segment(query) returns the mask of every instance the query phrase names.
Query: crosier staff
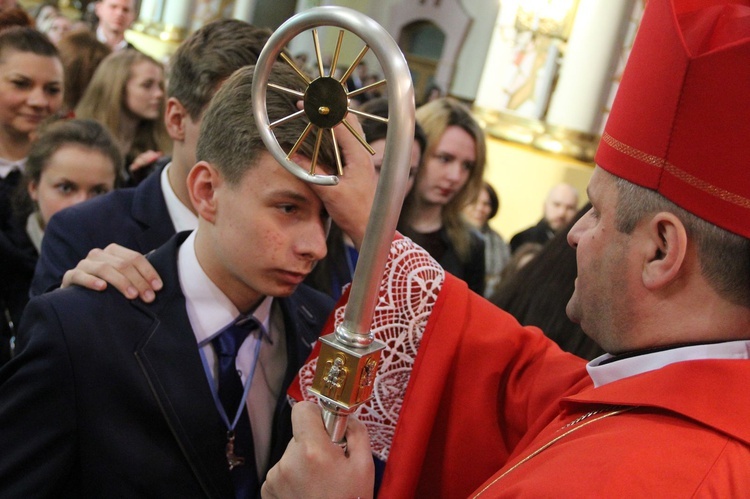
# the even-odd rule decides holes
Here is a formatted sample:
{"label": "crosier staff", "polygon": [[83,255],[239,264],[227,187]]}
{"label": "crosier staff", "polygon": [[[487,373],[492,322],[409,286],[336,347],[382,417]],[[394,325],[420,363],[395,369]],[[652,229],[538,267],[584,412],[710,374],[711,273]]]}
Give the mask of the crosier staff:
{"label": "crosier staff", "polygon": [[[345,120],[348,111],[369,119],[384,119],[348,108],[350,98],[387,82],[389,119],[383,165],[343,320],[334,332],[320,338],[321,349],[311,392],[316,394],[323,409],[323,420],[333,442],[343,444],[348,416],[371,397],[383,344],[374,340],[371,325],[383,273],[405,194],[414,132],[414,91],[407,63],[397,44],[384,28],[368,17],[352,9],[331,6],[310,9],[294,16],[277,29],[268,41],[258,60],[253,83],[253,112],[264,144],[277,161],[298,178],[319,185],[337,185],[337,175],[319,175],[315,173],[319,147],[323,133],[331,133],[336,144],[333,127],[341,123],[373,154],[368,144]],[[283,151],[273,134],[273,128],[289,120],[305,117],[310,121],[297,144],[315,127],[318,133],[312,160],[311,171],[307,171],[290,159],[296,151],[296,145],[288,152]],[[297,34],[311,29],[316,52],[318,76],[312,78],[299,69],[282,51]],[[380,63],[385,79],[352,92],[347,91],[345,82],[370,48]],[[303,110],[271,123],[266,110],[266,93],[270,85],[276,91],[285,91],[298,96],[304,103]],[[304,94],[267,83],[274,62],[280,55],[295,69],[308,86]],[[336,78],[334,74],[345,29],[357,35],[366,44],[342,77]],[[323,66],[317,31],[319,26],[335,26],[341,28],[330,68],[327,75]],[[338,176],[344,174],[340,159],[336,150]]]}

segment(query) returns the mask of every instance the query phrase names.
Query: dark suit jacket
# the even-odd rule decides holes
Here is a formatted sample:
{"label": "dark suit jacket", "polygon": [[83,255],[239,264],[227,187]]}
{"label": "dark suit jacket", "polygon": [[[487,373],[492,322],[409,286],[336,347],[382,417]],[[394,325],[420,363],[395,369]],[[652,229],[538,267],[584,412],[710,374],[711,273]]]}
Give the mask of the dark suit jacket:
{"label": "dark suit jacket", "polygon": [[543,245],[554,237],[554,232],[544,218],[543,218],[534,226],[524,230],[518,233],[511,238],[510,243],[511,253],[515,252],[521,245],[528,242],[541,244]]}
{"label": "dark suit jacket", "polygon": [[135,188],[119,189],[108,194],[63,210],[53,216],[45,230],[42,249],[31,286],[31,296],[39,295],[60,284],[65,272],[73,268],[94,248],[104,248],[112,242],[144,254],[164,244],[175,232],[161,189],[161,167]]}
{"label": "dark suit jacket", "polygon": [[[187,233],[180,233],[149,257],[166,284],[153,304],[127,300],[113,288],[100,293],[76,287],[50,292],[29,301],[19,332],[19,354],[0,370],[0,497],[89,497],[110,498],[155,497],[235,497],[225,455],[226,431],[217,411],[185,308],[185,301],[177,278],[176,253]],[[329,298],[302,285],[290,298],[280,299],[286,330],[288,363],[286,379],[287,387],[308,355],[333,304]],[[277,404],[272,441],[271,464],[279,459],[291,436],[291,412],[284,389]]]}
{"label": "dark suit jacket", "polygon": [[[470,256],[466,261],[462,261],[449,237],[446,229],[442,227],[437,234],[442,242],[445,249],[442,255],[431,254],[445,271],[466,282],[471,290],[483,296],[485,281],[485,245],[483,237],[476,229],[468,229],[470,233]],[[410,238],[415,242],[424,246],[428,244],[425,238],[432,238],[435,234],[420,234],[404,224],[400,224],[398,229],[403,235]]]}

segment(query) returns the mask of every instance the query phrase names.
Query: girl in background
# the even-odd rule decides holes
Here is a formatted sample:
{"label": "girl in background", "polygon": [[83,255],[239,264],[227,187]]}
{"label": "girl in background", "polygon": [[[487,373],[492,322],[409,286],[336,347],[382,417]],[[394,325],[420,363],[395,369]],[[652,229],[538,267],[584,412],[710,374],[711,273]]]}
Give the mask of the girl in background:
{"label": "girl in background", "polygon": [[0,162],[0,167],[6,167],[12,163],[21,164],[27,155],[32,143],[34,133],[42,122],[54,115],[61,108],[63,88],[63,70],[57,49],[44,35],[31,27],[9,27],[0,33]]}
{"label": "girl in background", "polygon": [[73,23],[68,17],[61,13],[58,14],[41,23],[37,23],[37,29],[48,36],[51,42],[57,46],[64,35],[69,32],[72,28]]}
{"label": "girl in background", "polygon": [[0,362],[9,355],[8,345],[13,333],[13,322],[19,316],[12,316],[10,310],[16,310],[14,287],[16,283],[14,277],[27,263],[26,255],[18,251],[12,240],[13,223],[11,197],[19,185],[34,136],[41,123],[54,115],[59,109],[62,103],[63,72],[56,48],[43,34],[28,26],[11,26],[0,31],[0,277],[0,314]]}
{"label": "girl in background", "polygon": [[126,185],[135,185],[146,176],[139,169],[150,164],[160,155],[167,154],[171,148],[164,122],[165,95],[164,88],[164,68],[158,61],[138,51],[130,49],[110,54],[98,66],[83,96],[75,109],[75,117],[93,119],[104,125],[116,139],[127,164]]}
{"label": "girl in background", "polygon": [[465,205],[475,198],[481,186],[486,158],[486,147],[484,133],[466,106],[449,98],[439,98],[417,109],[416,118],[427,135],[427,145],[422,166],[417,173],[414,186],[406,199],[399,225],[399,231],[427,250],[441,265],[445,270],[466,281],[470,289],[481,295],[484,290],[485,268],[484,242],[480,234],[463,220],[461,212]]}
{"label": "girl in background", "polygon": [[[122,158],[117,145],[112,137],[103,126],[92,120],[70,120],[57,122],[45,128],[30,149],[22,182],[16,194],[11,228],[6,234],[17,264],[4,275],[1,300],[5,319],[9,319],[4,326],[12,333],[28,300],[29,288],[41,247],[45,227],[52,216],[60,210],[108,192],[113,189],[122,169]],[[3,360],[0,346],[0,365]]]}
{"label": "girl in background", "polygon": [[[63,88],[63,72],[57,49],[43,34],[30,27],[15,26],[0,31],[0,239],[9,229],[11,214],[11,196],[19,183],[34,136],[40,124],[54,115],[61,108]],[[6,246],[0,241],[0,276],[15,265],[14,260],[3,250]]]}
{"label": "girl in background", "polygon": [[481,232],[484,238],[485,248],[485,280],[484,295],[487,299],[493,294],[501,278],[501,272],[511,258],[510,249],[500,234],[490,227],[489,221],[497,215],[500,207],[500,200],[495,190],[488,182],[484,182],[475,201],[464,208],[463,214],[467,222]]}

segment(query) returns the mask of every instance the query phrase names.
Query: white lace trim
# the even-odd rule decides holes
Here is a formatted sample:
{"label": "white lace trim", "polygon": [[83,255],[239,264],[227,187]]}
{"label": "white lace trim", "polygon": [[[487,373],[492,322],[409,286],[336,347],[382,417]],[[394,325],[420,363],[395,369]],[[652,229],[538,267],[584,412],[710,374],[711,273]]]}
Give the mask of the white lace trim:
{"label": "white lace trim", "polygon": [[[407,238],[393,240],[373,319],[373,331],[376,338],[386,344],[374,385],[373,398],[358,409],[357,417],[368,427],[373,453],[381,460],[387,460],[406,389],[427,321],[444,281],[444,270],[426,251]],[[317,400],[306,389],[311,386],[317,361],[314,356],[300,369],[299,378],[301,391],[306,400]],[[337,327],[344,319],[344,306],[335,310],[335,323]]]}

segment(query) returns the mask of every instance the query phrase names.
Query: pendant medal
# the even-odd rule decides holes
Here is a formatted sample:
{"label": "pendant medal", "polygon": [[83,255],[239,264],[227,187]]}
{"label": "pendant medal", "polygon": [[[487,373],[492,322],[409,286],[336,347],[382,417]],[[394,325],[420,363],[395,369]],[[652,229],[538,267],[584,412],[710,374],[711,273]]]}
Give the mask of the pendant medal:
{"label": "pendant medal", "polygon": [[234,467],[244,465],[245,461],[245,458],[240,456],[235,455],[234,450],[234,442],[235,438],[234,431],[229,430],[227,433],[226,456],[230,472]]}

